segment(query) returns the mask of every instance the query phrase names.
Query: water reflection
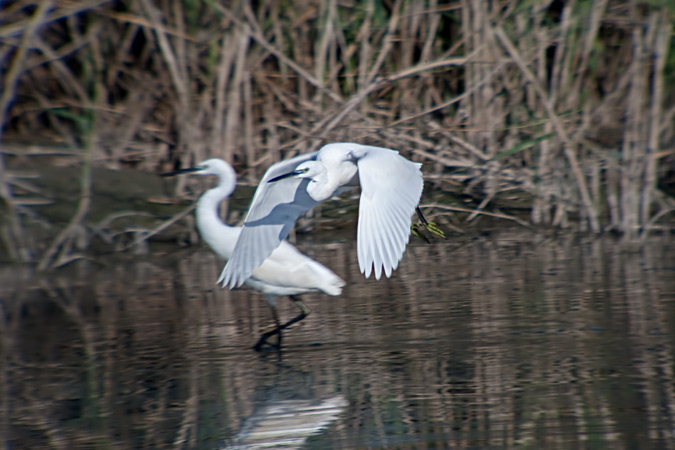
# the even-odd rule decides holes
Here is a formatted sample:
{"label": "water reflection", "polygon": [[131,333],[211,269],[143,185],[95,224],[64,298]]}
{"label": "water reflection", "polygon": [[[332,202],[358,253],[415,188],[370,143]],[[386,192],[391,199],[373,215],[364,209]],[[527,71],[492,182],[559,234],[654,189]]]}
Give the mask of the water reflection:
{"label": "water reflection", "polygon": [[[322,449],[377,448],[674,448],[675,253],[671,242],[659,239],[639,251],[624,251],[614,240],[548,239],[504,232],[498,236],[463,243],[414,244],[391,280],[366,280],[359,274],[353,242],[299,245],[302,251],[328,265],[349,284],[341,297],[305,296],[313,314],[286,333],[281,360],[272,352],[259,354],[250,350],[258,335],[272,325],[265,299],[252,290],[225,291],[213,285],[223,265],[206,250],[170,253],[141,261],[111,262],[106,267],[81,266],[47,277],[35,276],[28,268],[0,267],[0,432],[6,448],[250,448],[253,437],[271,447],[293,441],[299,429],[306,428],[304,447]],[[280,312],[284,318],[295,313],[294,306],[280,298]],[[278,421],[294,409],[304,420],[291,423]],[[259,431],[269,432],[269,439],[259,439]]]}
{"label": "water reflection", "polygon": [[258,448],[274,448],[278,447],[286,449],[299,448],[304,444],[308,437],[321,432],[326,426],[336,419],[348,404],[342,395],[330,398],[317,400],[313,399],[306,400],[296,399],[271,401],[265,398],[256,413],[247,418],[240,430],[232,440],[226,444],[226,448],[240,450]]}

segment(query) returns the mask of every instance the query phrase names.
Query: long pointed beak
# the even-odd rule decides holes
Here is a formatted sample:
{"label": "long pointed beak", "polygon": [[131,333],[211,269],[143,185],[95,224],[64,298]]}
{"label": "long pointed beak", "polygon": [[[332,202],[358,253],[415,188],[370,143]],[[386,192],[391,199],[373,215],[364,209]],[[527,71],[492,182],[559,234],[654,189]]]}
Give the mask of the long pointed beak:
{"label": "long pointed beak", "polygon": [[198,172],[198,171],[202,170],[202,168],[196,167],[192,167],[188,168],[181,169],[174,171],[161,174],[160,175],[160,176],[165,177],[173,176],[181,174]]}
{"label": "long pointed beak", "polygon": [[283,179],[291,177],[296,176],[302,173],[302,171],[296,170],[291,172],[290,172],[273,178],[269,180],[268,179],[268,183],[276,182]]}

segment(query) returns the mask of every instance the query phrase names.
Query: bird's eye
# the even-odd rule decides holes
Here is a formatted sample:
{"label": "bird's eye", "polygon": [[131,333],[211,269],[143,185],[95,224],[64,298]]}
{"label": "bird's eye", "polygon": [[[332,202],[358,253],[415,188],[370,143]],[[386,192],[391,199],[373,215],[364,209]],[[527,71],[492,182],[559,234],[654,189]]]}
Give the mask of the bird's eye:
{"label": "bird's eye", "polygon": [[309,168],[307,167],[302,169],[302,173],[307,173],[309,170]]}

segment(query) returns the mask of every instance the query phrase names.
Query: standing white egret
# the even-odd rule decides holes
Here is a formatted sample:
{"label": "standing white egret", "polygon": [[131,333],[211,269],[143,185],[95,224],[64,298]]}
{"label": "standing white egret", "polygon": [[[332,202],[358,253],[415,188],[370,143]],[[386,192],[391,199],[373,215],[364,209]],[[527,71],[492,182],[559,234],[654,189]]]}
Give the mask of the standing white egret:
{"label": "standing white egret", "polygon": [[268,170],[256,191],[241,233],[233,252],[218,281],[233,288],[241,285],[287,236],[297,218],[319,203],[325,201],[344,188],[361,185],[357,234],[357,251],[360,270],[368,278],[372,272],[378,280],[383,270],[387,278],[396,269],[408,242],[411,229],[411,215],[417,210],[421,217],[421,213],[417,207],[423,190],[421,164],[412,162],[403,157],[395,150],[352,143],[335,143],[325,145],[320,150],[277,163]]}
{"label": "standing white egret", "polygon": [[[297,295],[312,292],[322,292],[334,296],[340,295],[345,282],[328,268],[305,255],[287,241],[281,241],[279,246],[261,261],[260,265],[244,280],[248,285],[264,294],[271,309],[276,326],[273,330],[262,334],[254,348],[259,351],[271,336],[278,334],[278,347],[281,347],[281,331],[304,318],[311,311]],[[227,260],[231,257],[242,228],[229,226],[222,221],[218,214],[219,203],[232,194],[236,185],[236,175],[234,169],[225,161],[216,158],[203,161],[195,167],[180,170],[162,175],[170,176],[182,173],[194,173],[200,175],[216,175],[219,179],[219,185],[207,191],[199,198],[196,208],[197,227],[203,240],[222,258]],[[276,307],[276,296],[289,296],[301,311],[299,315],[281,326]]]}

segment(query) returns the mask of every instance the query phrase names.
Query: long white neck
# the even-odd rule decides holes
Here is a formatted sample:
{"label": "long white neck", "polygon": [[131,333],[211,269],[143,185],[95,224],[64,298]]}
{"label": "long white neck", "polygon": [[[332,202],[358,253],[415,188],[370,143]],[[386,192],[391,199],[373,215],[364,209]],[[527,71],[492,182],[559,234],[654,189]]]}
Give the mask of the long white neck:
{"label": "long white neck", "polygon": [[321,202],[331,197],[337,188],[337,186],[329,179],[327,171],[322,166],[322,170],[312,176],[307,186],[307,192],[316,202]]}
{"label": "long white neck", "polygon": [[220,184],[204,193],[197,202],[196,213],[197,227],[203,240],[217,253],[223,258],[228,259],[231,255],[238,236],[240,232],[239,228],[231,227],[224,223],[219,216],[219,205],[226,198],[230,196],[235,187],[234,172],[231,177],[224,174],[219,174]]}
{"label": "long white neck", "polygon": [[318,172],[312,175],[310,182],[307,187],[308,194],[316,201],[321,202],[333,196],[342,186],[346,186],[353,178],[356,174],[357,170],[357,166],[350,162],[343,162],[336,170],[329,170],[324,165],[318,166]]}

